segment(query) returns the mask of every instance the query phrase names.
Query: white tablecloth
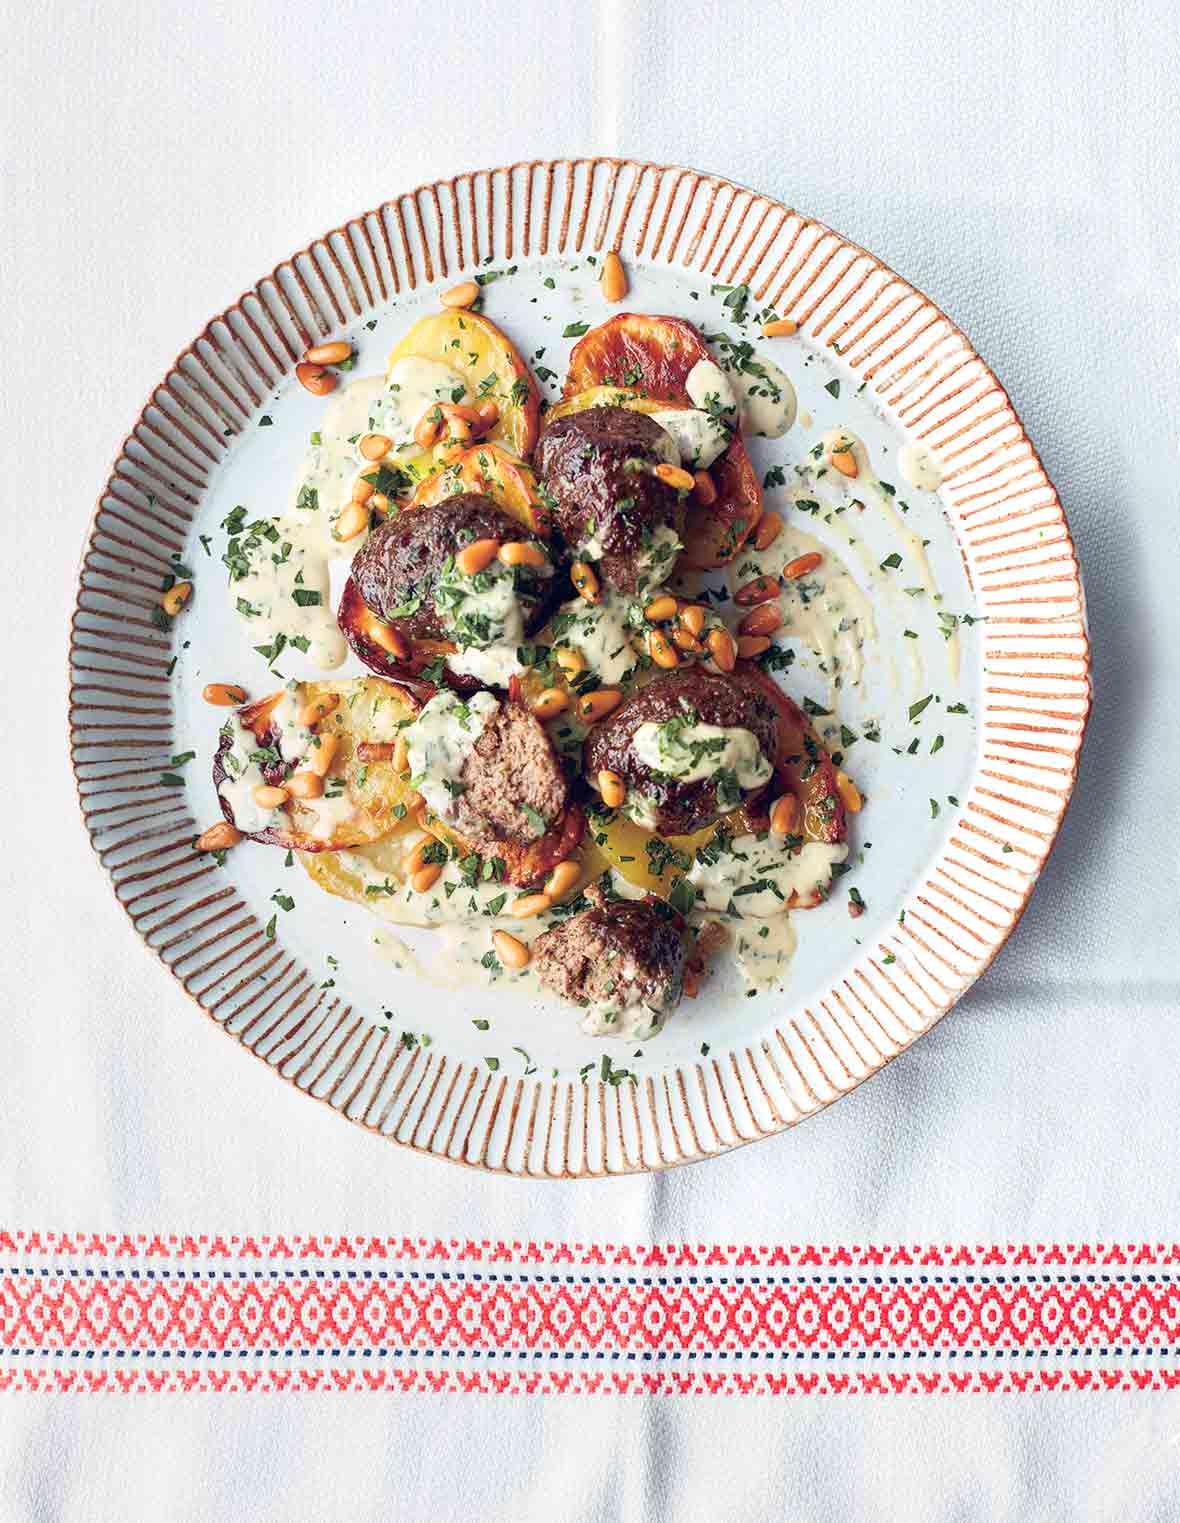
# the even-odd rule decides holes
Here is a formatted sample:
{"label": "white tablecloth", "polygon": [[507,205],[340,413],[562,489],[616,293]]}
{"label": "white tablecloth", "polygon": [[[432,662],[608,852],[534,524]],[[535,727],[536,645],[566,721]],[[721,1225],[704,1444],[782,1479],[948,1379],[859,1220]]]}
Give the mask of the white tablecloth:
{"label": "white tablecloth", "polygon": [[[299,0],[161,7],[134,0],[67,6],[9,7],[5,27],[4,352],[8,775],[1,872],[5,957],[0,1226],[27,1231],[371,1234],[448,1241],[776,1244],[1166,1243],[1180,1235],[1176,1134],[1180,1057],[1174,756],[1179,693],[1176,501],[1177,8],[1167,0],[977,7],[911,1],[819,7],[653,3],[318,6]],[[111,896],[79,822],[65,745],[65,647],[77,555],[107,465],[166,362],[238,291],[311,236],[397,191],[445,172],[539,156],[616,152],[713,169],[781,197],[877,251],[958,319],[1008,388],[1066,505],[1087,577],[1097,700],[1074,805],[1029,911],[994,968],[949,1018],[872,1082],[796,1132],[666,1176],[547,1188],[485,1177],[390,1149],[307,1101],[229,1045],[144,949]],[[5,1519],[283,1517],[742,1519],[1173,1518],[1180,1516],[1176,1394],[1126,1391],[1049,1395],[707,1397],[402,1395],[0,1395],[0,1515]]]}

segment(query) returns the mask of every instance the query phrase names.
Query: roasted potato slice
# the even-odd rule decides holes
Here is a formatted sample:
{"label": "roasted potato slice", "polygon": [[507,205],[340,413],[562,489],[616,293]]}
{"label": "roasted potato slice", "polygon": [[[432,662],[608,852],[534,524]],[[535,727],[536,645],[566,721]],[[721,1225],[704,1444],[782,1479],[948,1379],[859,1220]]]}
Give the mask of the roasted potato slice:
{"label": "roasted potato slice", "polygon": [[[563,401],[549,413],[551,417],[597,405],[623,406],[650,413],[667,406],[693,406],[684,385],[695,364],[712,358],[697,329],[683,319],[623,312],[585,334],[571,353]],[[718,496],[710,506],[690,502],[684,538],[684,560],[701,569],[715,569],[733,558],[760,519],[764,506],[758,480],[739,432],[735,431],[727,448],[709,470]]]}
{"label": "roasted potato slice", "polygon": [[[754,663],[740,661],[735,670],[748,680],[755,681],[775,708],[778,719],[778,748],[774,760],[777,786],[767,790],[767,802],[786,789],[796,795],[800,805],[800,834],[806,842],[842,843],[848,838],[845,808],[838,789],[836,768],[805,714],[772,678]],[[760,826],[753,820],[754,828],[766,828],[764,821]]]}
{"label": "roasted potato slice", "polygon": [[[338,701],[315,728],[321,740],[335,739],[334,755],[326,773],[324,797],[316,800],[291,799],[271,813],[272,822],[264,829],[242,832],[255,841],[315,853],[352,848],[387,837],[418,801],[405,775],[393,765],[392,752],[402,721],[410,721],[421,705],[410,690],[378,677],[301,683],[238,710],[238,720],[255,737],[259,753],[266,753],[258,763],[265,784],[280,786],[298,769],[281,757],[281,717],[292,723],[301,710],[319,699]],[[213,764],[214,787],[235,780],[228,759],[233,737],[223,733]],[[225,817],[237,826],[232,803],[218,792]]]}
{"label": "roasted potato slice", "polygon": [[540,537],[547,538],[551,532],[550,515],[541,495],[536,476],[527,464],[496,443],[481,442],[469,449],[452,464],[422,482],[407,505],[407,509],[433,504],[460,493],[479,493],[485,495]]}
{"label": "roasted potato slice", "polygon": [[644,829],[623,815],[616,813],[599,826],[595,838],[604,857],[629,882],[660,898],[667,899],[676,880],[685,875],[691,866],[695,851],[713,837],[719,827],[716,822],[690,835],[664,837]]}
{"label": "roasted potato slice", "polygon": [[370,844],[358,846],[346,852],[324,851],[314,853],[299,851],[299,862],[318,887],[335,896],[360,904],[380,914],[382,905],[391,895],[366,893],[366,880],[357,869],[359,860],[378,879],[384,879],[395,891],[406,882],[406,864],[409,854],[406,844],[407,837],[419,829],[414,815],[407,814],[386,837]]}

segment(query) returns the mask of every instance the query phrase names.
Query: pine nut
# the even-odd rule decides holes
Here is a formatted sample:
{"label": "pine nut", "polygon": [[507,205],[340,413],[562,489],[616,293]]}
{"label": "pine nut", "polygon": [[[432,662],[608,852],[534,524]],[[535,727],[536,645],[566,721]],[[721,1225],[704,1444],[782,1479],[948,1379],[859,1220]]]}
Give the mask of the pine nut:
{"label": "pine nut", "polygon": [[500,542],[490,538],[475,541],[457,553],[455,559],[456,569],[463,575],[473,577],[485,569],[498,555],[500,548]]}
{"label": "pine nut", "polygon": [[364,459],[373,462],[383,459],[392,447],[392,440],[387,436],[377,433],[370,433],[362,436],[358,446],[359,452]]}
{"label": "pine nut", "polygon": [[176,583],[160,597],[160,607],[171,617],[176,617],[192,593],[192,582],[185,581]]}
{"label": "pine nut", "polygon": [[361,476],[354,481],[351,492],[351,501],[362,506],[368,503],[375,493],[375,485]]}
{"label": "pine nut", "polygon": [[677,601],[672,595],[663,595],[656,598],[646,606],[644,612],[646,619],[652,622],[668,622],[676,616],[679,606]]}
{"label": "pine nut", "polygon": [[352,345],[346,341],[332,341],[308,349],[304,356],[305,362],[318,366],[338,365],[350,358],[352,354]]}
{"label": "pine nut", "polygon": [[205,686],[202,695],[205,701],[214,706],[239,706],[245,703],[247,699],[246,691],[239,686],[230,684],[210,683]]}
{"label": "pine nut", "polygon": [[833,468],[847,478],[854,479],[858,476],[859,470],[854,453],[846,449],[831,452],[830,459]]}
{"label": "pine nut", "polygon": [[384,515],[388,514],[390,507],[390,500],[385,494],[374,492],[367,505],[374,511]]}
{"label": "pine nut", "polygon": [[394,742],[392,756],[392,762],[396,771],[403,772],[408,771],[409,763],[407,745],[403,735],[399,734]]}
{"label": "pine nut", "polygon": [[734,599],[739,606],[748,607],[772,600],[778,596],[780,589],[778,579],[764,575],[753,579],[735,592]]}
{"label": "pine nut", "polygon": [[571,579],[575,588],[583,599],[593,605],[600,601],[600,591],[598,578],[590,566],[582,561],[575,561],[571,566]]}
{"label": "pine nut", "polygon": [[568,694],[559,688],[549,688],[540,692],[531,703],[531,711],[535,717],[542,721],[550,720],[566,710],[569,700]]}
{"label": "pine nut", "polygon": [[763,336],[769,338],[792,336],[798,331],[798,324],[792,319],[777,319],[764,325],[762,329]]}
{"label": "pine nut", "polygon": [[586,670],[587,662],[581,651],[575,648],[566,646],[559,646],[554,652],[554,660],[567,679],[572,681]]}
{"label": "pine nut", "polygon": [[679,659],[676,650],[661,631],[653,629],[648,632],[648,642],[649,652],[655,664],[665,669],[671,669],[679,666]]}
{"label": "pine nut", "polygon": [[486,399],[477,405],[475,410],[479,426],[482,431],[490,430],[500,419],[500,409],[498,403],[492,399]]}
{"label": "pine nut", "polygon": [[576,710],[579,717],[588,722],[594,723],[610,714],[622,700],[622,692],[617,689],[598,689],[582,695],[577,701]]}
{"label": "pine nut", "polygon": [[694,477],[694,498],[701,506],[708,507],[716,502],[718,495],[716,486],[707,470],[699,469],[693,473]]}
{"label": "pine nut", "polygon": [[442,871],[441,864],[432,863],[422,867],[413,874],[411,881],[413,890],[418,893],[424,893],[429,891],[437,881]]}
{"label": "pine nut", "polygon": [[361,741],[356,744],[356,758],[362,763],[390,762],[394,760],[395,747],[392,743]]}
{"label": "pine nut", "polygon": [[837,771],[836,778],[837,790],[847,811],[851,813],[859,813],[863,806],[863,798],[854,782],[842,771]]}
{"label": "pine nut", "polygon": [[777,512],[771,511],[763,514],[759,520],[754,535],[755,547],[759,550],[765,550],[778,538],[783,528],[783,519]]}
{"label": "pine nut", "polygon": [[442,410],[445,418],[445,432],[444,437],[451,442],[469,443],[473,436],[474,430],[471,422],[459,413],[458,409],[453,406],[444,406]]}
{"label": "pine nut", "polygon": [[242,835],[237,829],[226,821],[220,821],[206,829],[196,840],[196,850],[208,852],[227,850],[241,841]]}
{"label": "pine nut", "polygon": [[303,708],[299,715],[299,723],[304,727],[310,729],[338,707],[340,700],[339,694],[331,693],[319,696]]}
{"label": "pine nut", "polygon": [[470,308],[479,297],[480,289],[477,283],[473,279],[461,283],[441,294],[439,299],[442,305],[451,308]]}
{"label": "pine nut", "polygon": [[727,673],[733,671],[737,655],[735,642],[727,630],[717,627],[709,632],[706,642],[713,660],[720,671]]}
{"label": "pine nut", "polygon": [[574,859],[567,859],[556,866],[545,881],[544,890],[552,899],[561,899],[578,884],[582,876],[582,864]]}
{"label": "pine nut", "polygon": [[704,630],[706,618],[705,609],[698,605],[688,605],[681,607],[679,614],[679,622],[693,635],[699,638]]}
{"label": "pine nut", "polygon": [[738,635],[743,636],[763,636],[773,634],[781,625],[781,616],[777,603],[764,603],[756,607],[741,620],[738,626]]}
{"label": "pine nut", "polygon": [[444,418],[458,418],[475,427],[480,422],[480,413],[477,407],[459,403],[440,403],[440,408]]}
{"label": "pine nut", "polygon": [[441,408],[435,403],[425,411],[414,427],[414,440],[422,449],[429,449],[436,443],[441,432],[443,420]]}
{"label": "pine nut", "polygon": [[743,659],[752,659],[769,649],[771,643],[768,638],[758,635],[745,635],[739,637],[737,641],[737,652],[739,657]]}
{"label": "pine nut", "polygon": [[283,787],[264,785],[257,786],[252,792],[252,798],[259,808],[270,811],[279,808],[287,802],[289,795],[287,790]]}
{"label": "pine nut", "polygon": [[699,640],[695,637],[685,628],[676,628],[671,635],[671,639],[678,649],[690,654],[699,655],[704,654],[704,647]]}
{"label": "pine nut", "polygon": [[798,823],[799,811],[798,801],[794,794],[787,793],[778,798],[771,807],[769,818],[770,828],[775,833],[786,835],[794,834]]}
{"label": "pine nut", "polygon": [[502,964],[507,968],[519,970],[528,966],[531,959],[531,952],[527,945],[503,929],[493,931],[491,939],[494,949]]}
{"label": "pine nut", "polygon": [[313,746],[306,760],[308,767],[322,778],[327,774],[335,758],[339,742],[337,735],[330,734],[319,737],[319,746]]}
{"label": "pine nut", "polygon": [[405,869],[407,875],[411,877],[424,867],[431,865],[425,861],[425,853],[438,844],[434,834],[428,834],[418,842],[406,858]]}
{"label": "pine nut", "polygon": [[693,474],[677,466],[662,462],[654,467],[653,473],[668,486],[680,492],[688,492],[693,490],[695,486],[695,478]]}
{"label": "pine nut", "polygon": [[550,908],[552,903],[550,896],[546,893],[537,893],[523,896],[515,900],[511,907],[512,913],[519,918],[530,918]]}
{"label": "pine nut", "polygon": [[338,542],[347,542],[364,532],[369,527],[369,509],[367,504],[351,502],[342,510],[336,521],[334,528],[335,536]]}
{"label": "pine nut", "polygon": [[822,562],[822,554],[813,552],[798,557],[789,562],[784,566],[782,576],[788,580],[794,580],[806,575],[815,569]]}
{"label": "pine nut", "polygon": [[511,566],[525,565],[539,569],[546,566],[548,558],[540,546],[532,541],[510,541],[500,546],[499,557],[504,564]]}
{"label": "pine nut", "polygon": [[627,295],[629,287],[625,269],[617,252],[612,250],[607,253],[603,261],[600,276],[600,284],[603,297],[607,303],[617,303]]}
{"label": "pine nut", "polygon": [[436,459],[441,465],[448,466],[456,464],[461,460],[467,448],[467,444],[462,440],[451,438],[446,438],[435,446],[434,453]]}
{"label": "pine nut", "polygon": [[302,800],[316,799],[322,796],[324,791],[323,777],[314,772],[305,770],[296,773],[286,780],[285,787],[291,797]]}
{"label": "pine nut", "polygon": [[604,804],[611,808],[619,808],[623,803],[626,796],[626,789],[624,781],[620,775],[612,771],[600,770],[597,776],[598,789]]}
{"label": "pine nut", "polygon": [[306,362],[296,365],[295,374],[298,381],[308,392],[318,396],[328,395],[337,385],[337,377],[335,373],[315,364]]}
{"label": "pine nut", "polygon": [[364,633],[369,640],[401,662],[409,661],[410,656],[410,647],[402,636],[391,626],[371,615],[364,627]]}

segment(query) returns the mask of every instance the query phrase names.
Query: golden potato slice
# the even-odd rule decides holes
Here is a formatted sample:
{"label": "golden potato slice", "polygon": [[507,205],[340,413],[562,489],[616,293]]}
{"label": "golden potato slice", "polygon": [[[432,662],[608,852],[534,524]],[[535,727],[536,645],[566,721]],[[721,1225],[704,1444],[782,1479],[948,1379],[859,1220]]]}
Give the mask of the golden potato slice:
{"label": "golden potato slice", "polygon": [[366,888],[387,883],[394,893],[404,884],[406,878],[405,865],[409,853],[406,849],[406,837],[419,829],[415,818],[408,814],[388,835],[376,842],[356,847],[346,852],[299,852],[300,864],[318,887],[333,895],[362,905],[379,913],[382,902],[393,895],[385,893],[368,893]]}

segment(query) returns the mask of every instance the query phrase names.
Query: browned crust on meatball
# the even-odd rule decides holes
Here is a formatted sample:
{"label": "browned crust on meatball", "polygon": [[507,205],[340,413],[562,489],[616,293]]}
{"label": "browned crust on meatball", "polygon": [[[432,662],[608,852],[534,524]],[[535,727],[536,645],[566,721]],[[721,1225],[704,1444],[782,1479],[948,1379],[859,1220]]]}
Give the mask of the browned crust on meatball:
{"label": "browned crust on meatball", "polygon": [[686,945],[681,921],[664,908],[647,901],[615,901],[591,907],[543,933],[532,945],[532,963],[541,982],[559,996],[581,1006],[608,999],[626,1003],[638,1001],[666,1013],[682,998]]}
{"label": "browned crust on meatball", "polygon": [[548,831],[566,811],[570,787],[555,750],[541,723],[517,703],[508,703],[484,726],[460,775],[465,790],[456,801],[455,828],[484,854],[507,842],[526,847],[542,835],[521,806],[530,808]]}
{"label": "browned crust on meatball", "polygon": [[[658,678],[637,692],[591,732],[584,749],[585,774],[595,778],[602,769],[619,774],[629,791],[639,792],[652,801],[657,811],[655,829],[662,835],[688,834],[704,828],[733,806],[719,807],[713,779],[684,783],[655,774],[637,756],[631,744],[635,733],[643,723],[662,723],[681,713],[685,704],[705,723],[725,727],[741,727],[752,732],[768,762],[776,760],[776,710],[758,686],[737,674],[718,676],[700,667],[689,667]],[[744,800],[757,796],[761,789],[743,794]]]}
{"label": "browned crust on meatball", "polygon": [[589,537],[591,524],[605,551],[597,564],[601,582],[625,592],[638,591],[638,558],[646,537],[657,527],[670,526],[682,535],[685,513],[677,493],[647,469],[627,469],[626,461],[640,461],[647,468],[663,460],[657,445],[664,431],[648,416],[619,407],[595,407],[559,418],[547,427],[538,446],[537,460],[547,491],[553,500],[556,525],[571,549]]}

